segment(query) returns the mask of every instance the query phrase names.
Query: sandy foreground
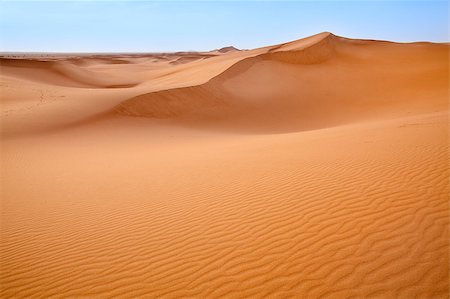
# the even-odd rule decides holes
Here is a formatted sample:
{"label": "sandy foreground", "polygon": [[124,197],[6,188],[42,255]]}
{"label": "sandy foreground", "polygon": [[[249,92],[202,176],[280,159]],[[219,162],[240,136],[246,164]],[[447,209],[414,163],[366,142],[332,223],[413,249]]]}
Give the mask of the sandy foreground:
{"label": "sandy foreground", "polygon": [[448,153],[449,45],[428,43],[399,43],[347,39],[324,32],[298,41],[246,51],[231,49],[201,53],[25,56],[5,57],[0,60],[1,134],[1,298],[421,298],[449,298],[449,188]]}

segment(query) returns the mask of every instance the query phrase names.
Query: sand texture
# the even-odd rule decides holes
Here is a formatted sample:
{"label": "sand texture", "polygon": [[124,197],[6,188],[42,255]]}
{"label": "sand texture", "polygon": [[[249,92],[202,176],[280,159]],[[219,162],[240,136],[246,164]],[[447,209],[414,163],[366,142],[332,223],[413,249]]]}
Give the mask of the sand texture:
{"label": "sand texture", "polygon": [[0,59],[1,132],[1,191],[0,298],[359,298],[449,298],[449,136],[448,113],[449,87],[449,45],[432,43],[401,43],[347,39],[326,32],[305,39],[251,50],[239,50],[231,46],[209,52],[97,55],[11,55]]}

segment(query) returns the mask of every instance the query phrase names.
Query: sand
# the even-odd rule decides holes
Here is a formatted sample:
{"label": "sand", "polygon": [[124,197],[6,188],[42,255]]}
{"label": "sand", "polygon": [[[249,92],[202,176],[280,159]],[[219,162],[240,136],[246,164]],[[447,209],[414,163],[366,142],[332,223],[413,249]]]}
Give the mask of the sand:
{"label": "sand", "polygon": [[406,298],[449,298],[448,145],[449,45],[429,43],[400,43],[349,39],[324,33],[296,41],[252,50],[146,54],[25,56],[1,58],[1,253],[0,298]]}

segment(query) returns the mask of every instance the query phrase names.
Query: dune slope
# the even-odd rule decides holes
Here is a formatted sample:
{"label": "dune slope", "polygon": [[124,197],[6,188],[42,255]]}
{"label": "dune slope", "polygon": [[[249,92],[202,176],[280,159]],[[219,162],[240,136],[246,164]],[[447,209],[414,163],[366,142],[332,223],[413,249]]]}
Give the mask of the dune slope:
{"label": "dune slope", "polygon": [[22,78],[45,83],[47,82],[53,85],[59,85],[73,87],[96,88],[118,88],[131,87],[136,85],[140,82],[124,78],[117,77],[112,74],[107,76],[89,71],[75,66],[75,63],[68,61],[48,61],[30,60],[10,59],[2,58],[0,62],[1,71],[15,77]]}

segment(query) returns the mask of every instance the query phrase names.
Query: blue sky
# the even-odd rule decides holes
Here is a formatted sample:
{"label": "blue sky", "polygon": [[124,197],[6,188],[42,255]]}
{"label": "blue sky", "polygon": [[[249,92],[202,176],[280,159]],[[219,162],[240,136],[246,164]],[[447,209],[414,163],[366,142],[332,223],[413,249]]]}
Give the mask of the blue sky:
{"label": "blue sky", "polygon": [[345,37],[379,39],[404,42],[415,41],[429,41],[442,42],[449,41],[448,20],[449,7],[446,1],[285,1],[117,1],[0,1],[0,51],[73,52],[147,52],[193,50],[209,50],[229,45],[247,49],[290,41],[324,31],[329,31]]}

